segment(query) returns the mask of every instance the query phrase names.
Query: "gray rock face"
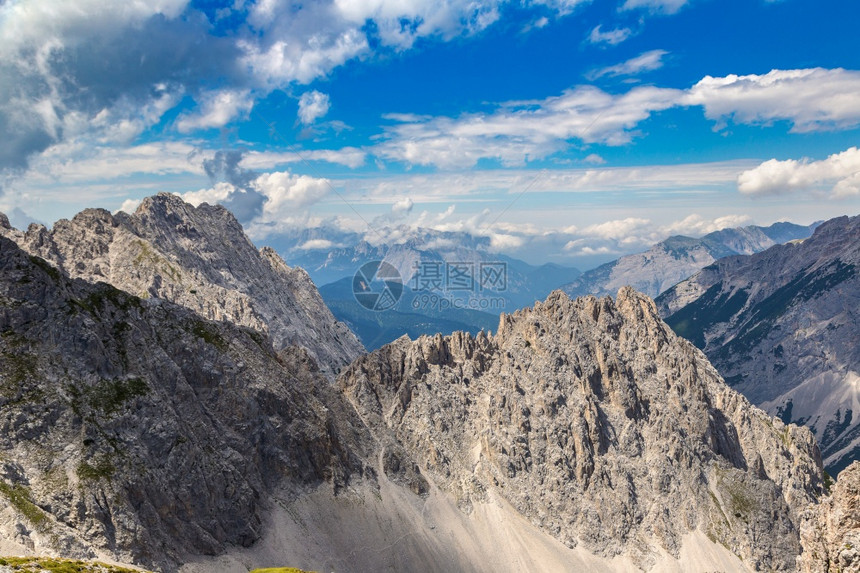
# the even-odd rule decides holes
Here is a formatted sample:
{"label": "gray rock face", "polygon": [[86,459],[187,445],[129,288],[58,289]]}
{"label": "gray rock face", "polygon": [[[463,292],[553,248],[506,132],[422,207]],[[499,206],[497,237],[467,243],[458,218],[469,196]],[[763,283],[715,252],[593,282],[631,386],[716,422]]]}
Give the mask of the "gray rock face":
{"label": "gray rock face", "polygon": [[195,313],[157,298],[140,299],[107,285],[68,279],[46,262],[23,252],[12,242],[0,236],[0,537],[40,553],[53,552],[72,557],[92,557],[96,553],[169,571],[187,554],[217,554],[232,546],[248,546],[260,537],[266,503],[271,490],[324,485],[338,490],[353,476],[374,480],[363,461],[371,450],[369,436],[350,406],[319,372],[305,350],[291,346],[276,354],[267,339],[254,330],[202,319]]}
{"label": "gray rock face", "polygon": [[777,246],[759,254],[724,258],[666,292],[657,302],[669,325],[703,349],[728,383],[775,416],[810,427],[821,445],[826,467],[835,474],[860,456],[860,420],[857,409],[860,384],[860,303],[860,217],[842,217],[824,223],[804,242]]}
{"label": "gray rock face", "polygon": [[0,232],[15,241],[25,250],[50,262],[69,276],[93,282],[102,281],[142,298],[155,297],[178,303],[211,320],[225,320],[260,331],[270,337],[276,349],[296,345],[304,347],[324,372],[331,376],[364,351],[361,344],[345,325],[334,319],[305,271],[299,268],[290,268],[269,248],[257,250],[247,238],[235,217],[222,207],[204,204],[195,208],[174,195],[163,193],[144,200],[134,215],[119,213],[115,215],[100,209],[87,209],[70,220],[59,220],[50,231],[39,225],[32,225],[24,233],[0,226]]}
{"label": "gray rock face", "polygon": [[855,462],[839,474],[839,478],[830,495],[822,499],[821,504],[807,511],[801,530],[801,535],[804,551],[798,560],[799,570],[805,573],[855,573],[860,571],[860,462]]}
{"label": "gray rock face", "polygon": [[684,236],[674,236],[658,243],[645,252],[625,256],[586,272],[573,282],[560,288],[573,297],[591,294],[598,296],[612,295],[622,286],[630,286],[650,296],[655,297],[720,258],[733,255],[757,253],[777,244],[808,237],[816,226],[801,226],[788,223],[777,223],[768,227],[753,226],[720,230],[696,239]]}
{"label": "gray rock face", "polygon": [[[684,534],[697,529],[727,547],[756,569],[793,571],[799,548],[798,513],[822,491],[820,456],[810,431],[775,421],[725,385],[700,351],[673,333],[659,318],[652,300],[628,288],[620,290],[617,301],[588,297],[572,301],[558,290],[543,303],[501,318],[497,335],[423,337],[413,343],[404,338],[355,361],[337,380],[369,427],[410,454],[428,478],[453,495],[466,512],[493,490],[529,520],[570,547],[578,544],[607,558],[623,553],[647,570],[659,547],[676,556]],[[401,478],[419,492],[423,484],[412,474]]]}

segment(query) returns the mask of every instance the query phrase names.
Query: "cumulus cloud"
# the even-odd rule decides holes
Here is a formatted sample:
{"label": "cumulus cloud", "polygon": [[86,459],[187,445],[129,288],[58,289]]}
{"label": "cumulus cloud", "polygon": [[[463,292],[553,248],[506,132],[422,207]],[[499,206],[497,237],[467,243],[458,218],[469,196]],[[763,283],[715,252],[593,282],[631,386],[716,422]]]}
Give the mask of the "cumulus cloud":
{"label": "cumulus cloud", "polygon": [[237,90],[225,89],[204,93],[199,97],[198,108],[194,113],[184,114],[177,119],[177,129],[182,133],[187,133],[197,130],[203,129],[220,128],[234,120],[248,114],[252,109],[254,100],[249,89]]}
{"label": "cumulus cloud", "polygon": [[116,212],[124,212],[129,214],[133,214],[141,203],[141,199],[125,199],[119,208]]}
{"label": "cumulus cloud", "polygon": [[292,210],[304,208],[318,201],[328,194],[331,188],[330,182],[326,179],[315,178],[307,175],[297,175],[287,172],[276,172],[261,175],[253,181],[252,186],[266,198],[263,210],[265,217],[272,219],[283,213],[288,213]]}
{"label": "cumulus cloud", "polygon": [[730,75],[723,77],[706,76],[690,89],[683,103],[704,106],[705,116],[721,125],[728,120],[749,124],[769,124],[776,121],[786,121],[792,124],[792,132],[806,132],[822,130],[855,128],[860,124],[860,71],[813,68],[792,70],[775,70],[763,75]]}
{"label": "cumulus cloud", "polygon": [[792,159],[784,160],[771,159],[752,169],[742,172],[737,179],[738,189],[743,193],[751,195],[768,195],[783,194],[803,190],[820,190],[829,189],[834,197],[854,196],[860,194],[860,149],[852,147],[844,151],[831,155],[824,160],[814,161],[807,159],[796,160]]}
{"label": "cumulus cloud", "polygon": [[391,208],[392,215],[399,217],[409,214],[412,210],[414,205],[412,198],[406,197],[399,200],[394,203]]}
{"label": "cumulus cloud", "polygon": [[606,76],[631,76],[640,74],[644,72],[657,70],[663,66],[663,57],[669,53],[667,51],[658,49],[646,52],[639,55],[622,63],[604,68],[588,74],[590,79],[595,79]]}
{"label": "cumulus cloud", "polygon": [[619,28],[603,31],[601,24],[592,29],[588,37],[588,41],[593,44],[604,44],[614,46],[623,42],[632,35],[632,30],[628,28]]}
{"label": "cumulus cloud", "polygon": [[309,92],[305,92],[300,98],[298,104],[298,117],[300,122],[305,125],[309,125],[313,123],[318,119],[325,116],[328,112],[330,108],[330,99],[328,95],[315,90]]}
{"label": "cumulus cloud", "polygon": [[211,76],[231,78],[240,72],[231,64],[239,53],[229,40],[208,36],[207,22],[196,17],[180,18],[187,8],[185,0],[167,0],[152,2],[101,2],[92,0],[70,3],[57,0],[25,1],[0,3],[0,35],[4,40],[0,46],[0,130],[8,136],[0,154],[0,168],[25,168],[28,157],[56,143],[87,134],[97,141],[127,142],[159,121],[165,112],[178,102],[186,87]]}
{"label": "cumulus cloud", "polygon": [[[482,31],[500,19],[502,0],[476,3],[471,0],[432,1],[428,0],[324,0],[300,5],[276,0],[232,3],[215,10],[183,0],[157,0],[150,2],[105,2],[98,0],[20,0],[0,3],[0,130],[6,136],[0,151],[0,170],[25,169],[30,156],[71,138],[88,136],[92,141],[127,144],[152,127],[189,95],[197,106],[181,114],[173,126],[182,133],[220,127],[250,112],[255,99],[296,83],[305,84],[324,76],[351,59],[370,57],[376,52],[408,50],[420,37],[446,40]],[[560,15],[566,13],[581,0],[543,0],[538,3]],[[302,110],[302,122],[322,117],[326,105],[319,99]],[[232,34],[213,34],[213,21],[225,21],[228,17],[238,22]]]}

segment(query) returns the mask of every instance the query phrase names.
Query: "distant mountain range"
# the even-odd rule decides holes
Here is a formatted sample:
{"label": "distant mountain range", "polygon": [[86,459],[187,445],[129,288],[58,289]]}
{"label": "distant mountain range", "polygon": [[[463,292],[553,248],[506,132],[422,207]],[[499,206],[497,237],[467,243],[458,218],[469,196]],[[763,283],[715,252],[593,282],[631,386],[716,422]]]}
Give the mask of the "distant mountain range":
{"label": "distant mountain range", "polygon": [[560,288],[573,297],[589,294],[597,296],[614,295],[622,286],[629,285],[653,298],[718,259],[732,255],[757,253],[778,244],[805,238],[811,235],[817,224],[803,226],[782,222],[766,227],[752,226],[719,230],[698,238],[676,235],[656,244],[645,252],[623,256],[618,259],[586,272],[572,282]]}
{"label": "distant mountain range", "polygon": [[729,384],[775,416],[810,427],[818,439],[826,467],[835,474],[860,457],[860,217],[842,217],[822,223],[809,239],[776,246],[758,254],[723,258],[665,292],[657,300],[662,315],[673,329],[702,348]]}
{"label": "distant mountain range", "polygon": [[[402,241],[372,245],[359,234],[317,229],[310,229],[281,237],[273,245],[290,264],[304,268],[320,288],[320,292],[337,319],[349,325],[369,350],[405,335],[412,337],[439,332],[445,334],[460,330],[475,334],[482,329],[494,329],[497,314],[529,306],[546,297],[552,290],[560,288],[573,297],[591,294],[599,296],[614,295],[622,286],[629,285],[653,297],[721,257],[758,252],[777,244],[808,237],[816,227],[777,223],[768,227],[749,227],[719,230],[699,238],[673,236],[655,245],[646,252],[624,256],[583,274],[574,268],[551,264],[537,266],[503,255],[491,253],[489,239],[466,233],[404,228],[385,229],[385,237],[401,237]],[[404,286],[403,296],[397,305],[383,313],[370,312],[355,301],[351,281],[357,270],[371,261],[384,261],[397,269]],[[504,288],[483,288],[481,268],[497,265],[504,274]],[[463,266],[473,280],[469,288],[447,288],[447,272]],[[436,274],[435,288],[428,288],[427,272]]]}
{"label": "distant mountain range", "polygon": [[[490,252],[489,239],[468,234],[404,228],[385,231],[388,236],[409,236],[401,242],[373,246],[357,234],[326,232],[316,229],[306,230],[289,238],[281,237],[273,245],[290,264],[306,269],[319,288],[321,295],[337,319],[349,325],[367,349],[375,349],[404,335],[415,338],[423,334],[450,333],[459,330],[474,334],[497,327],[499,314],[534,304],[559,286],[576,278],[581,272],[577,269],[550,263],[538,266],[510,257]],[[353,279],[362,266],[381,261],[395,268],[404,290],[396,305],[381,312],[369,310],[357,302],[353,290]]]}

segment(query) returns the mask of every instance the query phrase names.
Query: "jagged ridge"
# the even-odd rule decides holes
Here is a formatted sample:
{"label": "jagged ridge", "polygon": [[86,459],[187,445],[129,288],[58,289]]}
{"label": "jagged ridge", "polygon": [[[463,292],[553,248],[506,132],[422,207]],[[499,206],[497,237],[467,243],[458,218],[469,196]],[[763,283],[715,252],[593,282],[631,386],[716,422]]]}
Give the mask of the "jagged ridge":
{"label": "jagged ridge", "polygon": [[70,220],[58,220],[50,231],[39,225],[32,225],[23,233],[9,228],[8,220],[0,221],[0,233],[14,240],[25,250],[50,262],[70,276],[93,282],[102,281],[142,298],[155,297],[178,303],[211,320],[227,320],[268,334],[277,350],[294,344],[304,346],[326,373],[333,374],[363,352],[361,344],[348,328],[334,319],[306,272],[299,268],[289,268],[271,248],[257,249],[247,238],[235,217],[223,207],[203,204],[196,208],[172,194],[162,193],[143,200],[133,216],[120,212],[114,215],[102,209],[86,209]]}
{"label": "jagged ridge", "polygon": [[607,557],[625,553],[646,569],[659,547],[677,556],[684,533],[698,529],[730,548],[755,568],[791,570],[800,550],[797,515],[822,489],[820,458],[810,432],[772,419],[725,385],[701,352],[662,324],[652,300],[625,287],[616,300],[588,297],[572,301],[558,290],[544,302],[501,319],[497,335],[424,337],[412,343],[405,338],[357,360],[338,380],[369,426],[403,446],[430,478],[456,497],[464,509],[483,500],[488,489],[497,491],[532,522],[571,547],[579,543]]}

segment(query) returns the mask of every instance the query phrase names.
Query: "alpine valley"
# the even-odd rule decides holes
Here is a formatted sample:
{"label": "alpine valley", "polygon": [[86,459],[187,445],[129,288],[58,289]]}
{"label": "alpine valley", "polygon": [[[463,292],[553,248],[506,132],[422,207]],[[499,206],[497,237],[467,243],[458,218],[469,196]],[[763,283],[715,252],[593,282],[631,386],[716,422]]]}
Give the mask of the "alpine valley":
{"label": "alpine valley", "polygon": [[[133,215],[88,209],[70,220],[20,231],[0,219],[0,553],[106,560],[155,571],[238,572],[279,565],[322,571],[844,571],[860,568],[858,517],[860,462],[841,471],[835,486],[825,474],[816,436],[824,443],[828,463],[850,459],[854,409],[846,399],[857,357],[855,274],[858,218],[825,222],[806,241],[718,261],[655,301],[627,286],[614,296],[572,298],[558,289],[532,305],[500,316],[492,331],[400,338],[367,353],[354,334],[331,314],[306,272],[289,266],[271,249],[254,247],[234,217],[221,206],[192,206],[169,194],[144,199]],[[813,402],[816,384],[833,398]]]}

